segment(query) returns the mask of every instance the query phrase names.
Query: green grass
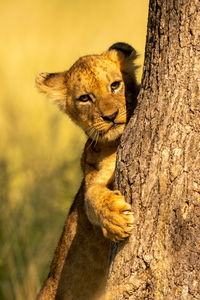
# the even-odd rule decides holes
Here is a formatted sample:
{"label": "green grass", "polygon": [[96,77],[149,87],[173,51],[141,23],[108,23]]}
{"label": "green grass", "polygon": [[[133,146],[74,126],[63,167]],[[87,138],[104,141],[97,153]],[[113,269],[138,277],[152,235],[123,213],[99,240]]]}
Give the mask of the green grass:
{"label": "green grass", "polygon": [[[79,0],[73,1],[65,0],[43,0],[27,1],[23,0],[15,1],[1,2],[0,34],[1,38],[0,57],[1,61],[0,72],[1,87],[0,94],[0,226],[0,299],[11,300],[31,300],[35,298],[42,281],[48,273],[49,265],[61,231],[68,209],[81,180],[79,161],[85,138],[81,131],[63,114],[58,111],[44,96],[38,93],[35,87],[34,80],[36,73],[40,71],[47,71],[52,72],[67,69],[80,56],[104,51],[113,43],[117,41],[124,41],[132,44],[141,55],[138,60],[138,64],[142,65],[146,31],[147,13],[148,0],[137,1],[127,0],[123,1],[115,0],[105,1]],[[139,81],[141,74],[141,68],[137,73]]]}

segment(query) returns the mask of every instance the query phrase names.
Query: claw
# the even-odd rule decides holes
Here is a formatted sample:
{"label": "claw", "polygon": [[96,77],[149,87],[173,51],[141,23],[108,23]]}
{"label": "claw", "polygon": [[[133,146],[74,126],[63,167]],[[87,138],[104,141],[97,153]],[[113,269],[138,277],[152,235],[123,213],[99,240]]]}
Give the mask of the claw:
{"label": "claw", "polygon": [[131,210],[127,210],[122,212],[124,213],[122,214],[129,215],[133,215],[134,214]]}

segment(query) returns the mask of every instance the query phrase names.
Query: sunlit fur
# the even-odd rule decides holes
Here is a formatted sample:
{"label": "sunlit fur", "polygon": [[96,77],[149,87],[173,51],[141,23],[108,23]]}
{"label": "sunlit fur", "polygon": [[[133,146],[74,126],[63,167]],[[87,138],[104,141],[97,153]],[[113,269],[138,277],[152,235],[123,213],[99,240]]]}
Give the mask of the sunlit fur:
{"label": "sunlit fur", "polygon": [[[125,201],[124,197],[119,190],[112,190],[112,186],[116,162],[116,155],[121,135],[136,105],[136,101],[139,88],[135,79],[135,67],[133,61],[136,57],[136,52],[130,45],[123,43],[116,43],[110,47],[108,51],[100,55],[93,55],[82,57],[67,71],[56,73],[39,73],[36,79],[37,87],[51,98],[59,106],[61,110],[69,115],[73,121],[83,129],[88,137],[83,153],[81,161],[83,176],[82,184],[73,203],[52,263],[50,274],[37,299],[42,300],[52,300],[56,298],[69,299],[91,299],[91,296],[83,296],[88,294],[85,278],[90,278],[89,290],[93,291],[89,295],[96,294],[93,299],[97,299],[97,295],[103,294],[106,278],[106,271],[108,259],[109,245],[104,238],[117,242],[129,237],[134,226],[134,219],[131,205]],[[65,275],[62,284],[60,281],[61,273]]]}
{"label": "sunlit fur", "polygon": [[104,236],[116,242],[128,237],[133,227],[133,217],[130,204],[126,203],[123,195],[118,191],[113,191],[109,189],[112,185],[116,159],[116,153],[120,137],[136,105],[136,101],[138,90],[138,86],[135,79],[135,67],[133,61],[136,57],[136,52],[130,45],[123,43],[116,43],[107,51],[100,55],[93,55],[81,57],[68,71],[57,73],[39,73],[36,79],[36,83],[41,92],[45,92],[53,101],[59,105],[60,109],[69,115],[73,121],[83,129],[89,138],[85,147],[82,158],[82,168],[84,176],[84,203],[87,216],[91,223],[101,227]]}
{"label": "sunlit fur", "polygon": [[[99,55],[94,55],[82,57],[67,71],[59,73],[39,73],[36,79],[36,83],[39,89],[47,94],[59,106],[61,110],[65,112],[70,116],[72,120],[80,126],[92,140],[112,141],[118,138],[122,133],[129,117],[135,106],[133,94],[135,94],[137,88],[135,78],[135,68],[132,57],[126,58],[123,54],[115,50],[111,50]],[[102,116],[112,115],[117,110],[118,114],[114,122],[105,121]],[[82,102],[78,100],[80,96],[86,94],[90,95],[92,101]],[[121,81],[120,87],[113,93],[111,89],[111,84],[116,81]],[[129,111],[126,110],[129,106]]]}

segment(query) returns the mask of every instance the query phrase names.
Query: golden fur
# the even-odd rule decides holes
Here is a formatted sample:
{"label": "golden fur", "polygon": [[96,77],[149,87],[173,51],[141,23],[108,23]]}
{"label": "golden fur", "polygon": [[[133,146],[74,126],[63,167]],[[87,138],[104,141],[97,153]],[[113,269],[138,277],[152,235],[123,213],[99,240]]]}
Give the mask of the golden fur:
{"label": "golden fur", "polygon": [[[88,137],[82,158],[82,168],[84,176],[82,185],[69,214],[63,233],[52,264],[49,277],[38,299],[75,299],[96,299],[99,295],[99,286],[105,285],[105,271],[108,257],[109,245],[108,241],[104,239],[99,230],[101,227],[104,237],[117,242],[129,236],[133,225],[133,216],[130,205],[126,202],[123,195],[118,191],[113,191],[112,186],[116,157],[116,152],[122,132],[135,107],[138,88],[135,77],[135,67],[133,61],[136,57],[135,51],[130,45],[123,43],[116,43],[101,55],[93,55],[82,57],[67,71],[56,73],[39,73],[36,79],[36,84],[40,91],[44,92],[58,104],[61,110],[68,114],[74,122],[84,130]],[[90,266],[88,273],[89,279],[87,283],[80,278],[81,270],[78,270],[78,266],[84,268],[84,259],[80,258],[83,253],[87,253],[85,257],[85,266]],[[88,240],[84,248],[79,241]],[[94,279],[92,273],[96,273],[96,278],[100,274],[101,279]],[[94,251],[99,252],[99,257],[94,257]],[[59,277],[55,286],[55,273]],[[99,266],[96,271],[93,265],[94,263]],[[94,290],[92,294],[88,293],[87,289]],[[93,260],[93,264],[89,262],[89,256]],[[82,259],[79,265],[75,264]],[[76,240],[78,247],[74,246]],[[45,297],[47,289],[49,294]],[[72,215],[77,215],[74,220]],[[51,297],[49,291],[53,291]],[[79,274],[74,276],[74,272]],[[74,249],[73,253],[69,252]],[[65,283],[61,284],[64,279]],[[73,254],[77,251],[77,255]]]}

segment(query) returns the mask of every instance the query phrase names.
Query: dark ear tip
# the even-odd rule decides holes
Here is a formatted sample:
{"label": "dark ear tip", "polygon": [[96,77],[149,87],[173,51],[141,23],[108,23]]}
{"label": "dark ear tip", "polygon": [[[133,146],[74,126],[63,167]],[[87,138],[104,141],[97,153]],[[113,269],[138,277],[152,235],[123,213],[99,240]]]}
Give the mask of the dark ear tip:
{"label": "dark ear tip", "polygon": [[137,56],[136,50],[130,45],[126,43],[122,42],[118,42],[114,44],[110,47],[109,46],[109,50],[116,50],[122,52],[126,57],[130,57],[131,56],[132,58],[136,58]]}

